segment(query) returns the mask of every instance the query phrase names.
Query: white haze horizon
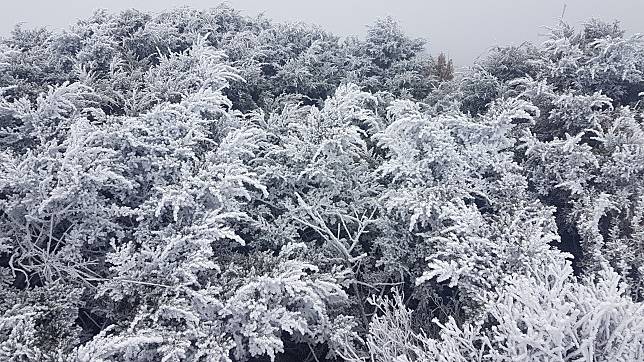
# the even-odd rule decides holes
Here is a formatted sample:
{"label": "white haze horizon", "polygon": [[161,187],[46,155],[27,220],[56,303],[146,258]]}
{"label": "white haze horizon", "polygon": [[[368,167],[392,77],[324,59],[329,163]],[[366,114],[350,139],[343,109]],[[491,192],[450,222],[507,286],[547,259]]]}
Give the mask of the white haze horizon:
{"label": "white haze horizon", "polygon": [[[425,38],[428,42],[427,50],[432,54],[446,53],[458,67],[470,65],[477,58],[496,46],[518,45],[527,40],[536,43],[541,42],[547,26],[554,26],[563,15],[563,20],[577,27],[592,18],[596,17],[608,22],[619,21],[628,34],[644,32],[640,17],[644,12],[644,0],[625,0],[608,2],[597,0],[528,0],[524,1],[508,0],[483,1],[465,0],[453,0],[448,2],[426,1],[328,0],[320,2],[289,0],[231,0],[225,2],[246,15],[255,16],[261,13],[275,21],[286,22],[300,21],[318,25],[339,36],[364,36],[367,26],[378,18],[391,16],[400,22],[402,28],[409,36]],[[65,1],[24,0],[17,2],[6,2],[0,6],[0,36],[7,36],[18,22],[29,28],[44,26],[52,30],[63,29],[80,19],[90,17],[95,10],[102,8],[115,12],[132,8],[154,13],[183,6],[203,9],[218,6],[222,1],[195,0],[191,1],[153,0],[77,0]]]}

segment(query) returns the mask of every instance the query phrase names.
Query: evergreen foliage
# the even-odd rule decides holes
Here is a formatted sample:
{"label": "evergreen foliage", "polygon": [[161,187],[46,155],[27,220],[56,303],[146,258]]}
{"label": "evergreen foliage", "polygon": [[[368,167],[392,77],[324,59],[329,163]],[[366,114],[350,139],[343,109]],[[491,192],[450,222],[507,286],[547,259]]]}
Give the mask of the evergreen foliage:
{"label": "evergreen foliage", "polygon": [[455,74],[451,60],[427,55],[424,40],[409,38],[392,18],[381,19],[368,28],[366,39],[342,39],[313,25],[276,23],[263,17],[250,18],[225,5],[207,11],[183,8],[155,15],[132,10],[116,13],[100,11],[60,32],[17,27],[0,46],[0,361],[435,361],[635,361],[644,359],[644,45],[641,36],[627,36],[619,26],[592,19],[580,30],[559,23],[541,44],[496,49],[472,67]]}

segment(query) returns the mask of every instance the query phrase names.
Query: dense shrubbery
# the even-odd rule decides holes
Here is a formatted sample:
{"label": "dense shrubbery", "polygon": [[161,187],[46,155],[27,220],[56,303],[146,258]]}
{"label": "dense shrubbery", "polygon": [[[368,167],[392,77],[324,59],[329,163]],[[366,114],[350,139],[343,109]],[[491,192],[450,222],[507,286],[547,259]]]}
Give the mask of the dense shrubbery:
{"label": "dense shrubbery", "polygon": [[226,6],[206,11],[181,9],[155,16],[131,10],[118,14],[100,12],[60,33],[17,28],[0,46],[0,305],[0,361],[208,361],[285,360],[414,361],[631,361],[644,359],[644,131],[641,99],[644,95],[644,45],[640,36],[625,36],[617,25],[591,21],[579,31],[560,23],[543,44],[496,49],[470,69],[453,76],[449,61],[426,56],[423,41],[408,38],[390,18],[370,27],[366,39],[343,40],[316,27],[242,16]]}

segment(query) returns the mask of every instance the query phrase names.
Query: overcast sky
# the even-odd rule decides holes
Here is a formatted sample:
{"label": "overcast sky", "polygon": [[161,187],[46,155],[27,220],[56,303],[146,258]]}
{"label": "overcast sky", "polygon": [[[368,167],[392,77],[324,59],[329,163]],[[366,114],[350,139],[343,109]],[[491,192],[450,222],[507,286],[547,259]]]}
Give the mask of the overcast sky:
{"label": "overcast sky", "polygon": [[[540,41],[539,35],[545,33],[544,26],[555,24],[567,3],[564,19],[572,24],[578,25],[588,18],[599,17],[605,20],[620,20],[624,28],[630,33],[644,33],[644,0],[426,0],[325,0],[317,1],[295,0],[229,0],[229,4],[251,16],[263,11],[267,16],[280,21],[303,21],[320,25],[339,35],[364,35],[366,26],[379,17],[391,15],[398,19],[408,34],[425,38],[429,41],[429,49],[433,54],[444,50],[460,65],[467,65],[490,48],[497,45],[518,44],[525,40]],[[197,0],[193,1],[151,0],[76,0],[61,1],[49,0],[0,0],[0,34],[7,35],[16,22],[24,22],[29,26],[46,26],[52,29],[62,28],[80,18],[89,17],[95,8],[106,8],[114,11],[129,8],[136,8],[155,12],[184,5],[200,8],[215,7],[220,1]]]}

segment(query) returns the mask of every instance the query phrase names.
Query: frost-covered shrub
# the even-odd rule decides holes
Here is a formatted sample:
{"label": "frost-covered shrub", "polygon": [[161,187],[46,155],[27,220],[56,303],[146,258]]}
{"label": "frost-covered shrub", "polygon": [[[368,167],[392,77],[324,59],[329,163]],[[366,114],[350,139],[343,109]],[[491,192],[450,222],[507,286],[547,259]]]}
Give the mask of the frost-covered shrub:
{"label": "frost-covered shrub", "polygon": [[73,346],[80,342],[80,328],[76,323],[81,303],[82,289],[71,288],[67,285],[58,284],[21,291],[7,290],[5,284],[0,292],[1,299],[0,306],[2,312],[0,319],[0,358],[4,361],[58,361],[67,358]]}
{"label": "frost-covered shrub", "polygon": [[[644,342],[642,338],[644,319],[641,303],[634,303],[626,294],[625,287],[617,274],[609,268],[602,269],[596,277],[579,282],[572,276],[572,267],[565,259],[556,257],[524,274],[518,273],[507,274],[504,287],[496,292],[486,292],[488,300],[483,314],[475,323],[458,326],[451,316],[445,324],[435,320],[440,329],[438,338],[431,338],[421,332],[413,332],[410,321],[411,311],[405,307],[399,295],[395,295],[394,300],[383,298],[376,300],[378,315],[372,321],[365,341],[371,360],[382,361],[522,361],[545,360],[561,361],[570,360],[625,361],[639,360],[644,354]],[[355,354],[347,360],[364,360]]]}
{"label": "frost-covered shrub", "polygon": [[[153,287],[162,288],[154,306],[142,306],[129,324],[114,325],[104,330],[90,342],[76,350],[77,359],[81,361],[103,360],[108,361],[176,360],[180,361],[205,360],[218,361],[247,360],[251,357],[267,355],[274,361],[277,354],[284,352],[284,334],[296,342],[314,345],[327,342],[335,336],[351,330],[353,324],[351,320],[336,316],[331,312],[332,308],[346,302],[347,296],[342,287],[343,272],[339,272],[334,275],[319,273],[316,266],[291,258],[295,250],[302,245],[290,245],[284,249],[276,260],[266,255],[256,261],[268,263],[268,274],[261,274],[260,270],[251,270],[251,275],[238,274],[243,271],[232,263],[223,270],[218,266],[214,266],[215,274],[208,285],[165,285],[149,283],[144,284]],[[204,270],[208,268],[207,260],[195,260],[190,263],[193,269],[200,267]],[[331,350],[330,355],[338,352]]]}
{"label": "frost-covered shrub", "polygon": [[617,25],[591,21],[579,32],[561,23],[543,44],[495,49],[472,68],[454,76],[449,60],[426,55],[423,40],[409,38],[392,18],[380,20],[368,29],[366,39],[341,39],[313,25],[275,23],[263,17],[249,18],[225,5],[209,10],[179,9],[154,15],[132,10],[114,14],[102,10],[61,32],[17,28],[0,46],[0,361],[167,361],[328,360],[374,361],[642,360],[642,301],[644,297],[644,169],[641,103],[643,54],[640,36],[627,37]]}

